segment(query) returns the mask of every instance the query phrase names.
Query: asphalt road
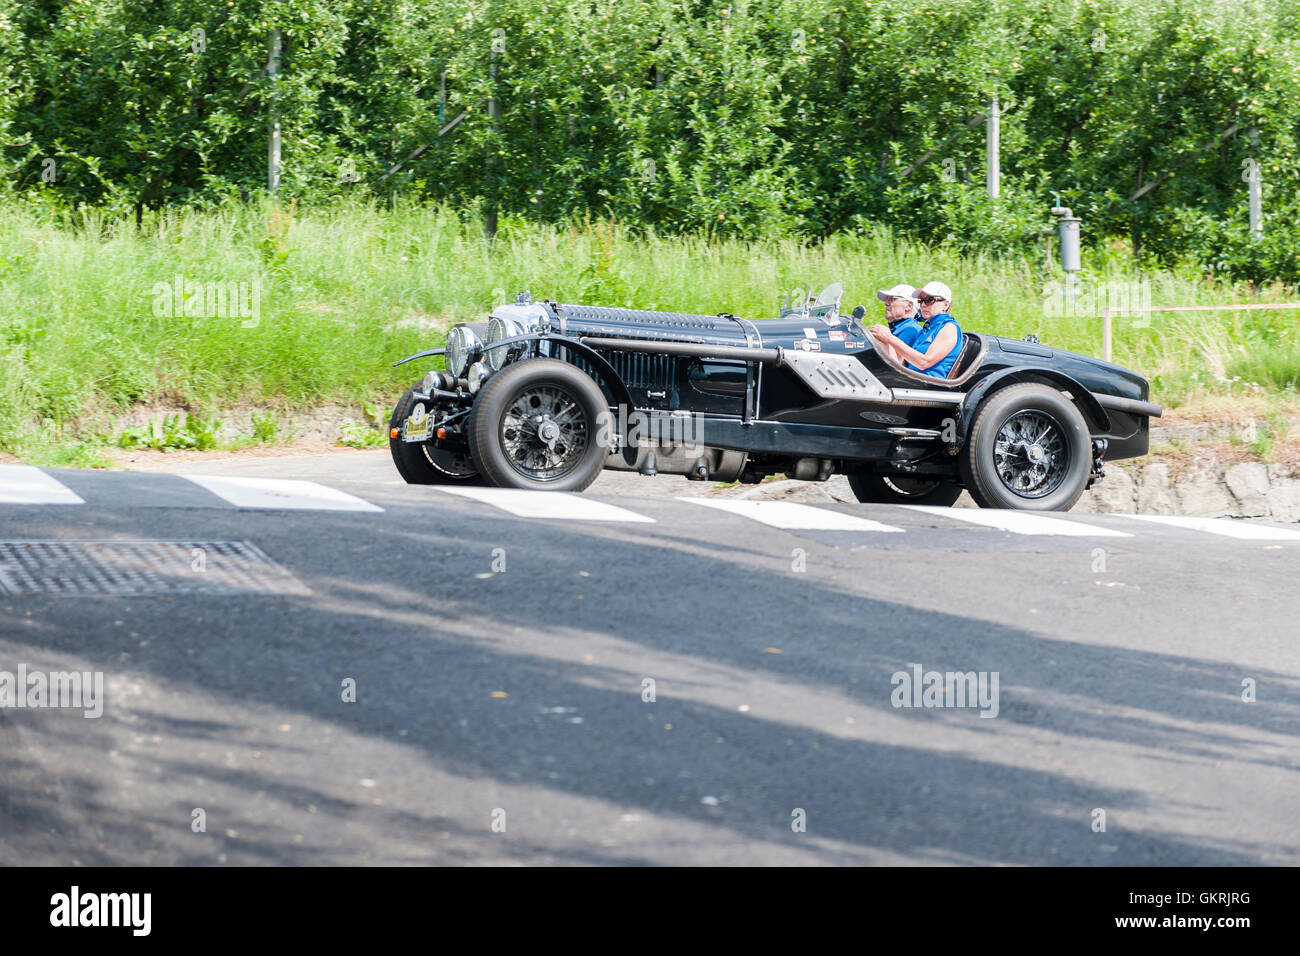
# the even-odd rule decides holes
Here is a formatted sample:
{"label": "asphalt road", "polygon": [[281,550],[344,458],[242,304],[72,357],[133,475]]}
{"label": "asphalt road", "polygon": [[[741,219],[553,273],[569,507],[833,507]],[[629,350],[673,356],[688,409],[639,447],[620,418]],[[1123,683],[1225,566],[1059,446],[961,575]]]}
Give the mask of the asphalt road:
{"label": "asphalt road", "polygon": [[[677,478],[607,475],[587,496],[484,500],[398,483],[379,456],[360,456],[327,468],[304,460],[189,468],[190,473],[313,478],[323,486],[208,484],[175,475],[62,471],[0,474],[0,499],[67,492],[80,503],[0,503],[0,671],[100,671],[106,680],[103,717],[86,720],[79,709],[0,708],[0,864],[892,864],[925,863],[1134,865],[1300,863],[1299,532],[1222,519],[1193,529],[1121,516],[1064,516],[1007,531],[948,513],[828,502],[738,513],[674,496],[709,491]],[[900,706],[895,682],[913,670],[998,675],[991,706]],[[145,560],[130,549],[140,541],[177,542]]]}

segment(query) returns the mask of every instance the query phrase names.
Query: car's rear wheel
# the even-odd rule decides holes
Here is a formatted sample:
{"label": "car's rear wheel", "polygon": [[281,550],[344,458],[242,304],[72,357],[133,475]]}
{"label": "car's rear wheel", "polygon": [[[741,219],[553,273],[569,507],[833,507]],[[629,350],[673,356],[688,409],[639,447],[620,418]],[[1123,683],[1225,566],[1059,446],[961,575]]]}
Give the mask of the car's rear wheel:
{"label": "car's rear wheel", "polygon": [[471,453],[476,467],[489,483],[502,487],[581,491],[595,480],[607,459],[610,436],[608,425],[609,412],[606,398],[592,379],[570,363],[536,357],[511,364],[487,380],[478,393],[468,427]]}
{"label": "car's rear wheel", "polygon": [[478,472],[467,450],[459,451],[437,447],[431,444],[403,441],[400,432],[395,439],[391,434],[393,428],[400,429],[415,407],[415,388],[411,388],[400,399],[390,419],[390,453],[400,475],[409,484],[482,484]]}
{"label": "car's rear wheel", "polygon": [[876,503],[922,504],[943,507],[951,506],[959,498],[962,489],[954,482],[945,480],[910,477],[891,477],[862,473],[848,474],[849,484],[860,503]]}
{"label": "car's rear wheel", "polygon": [[1023,383],[1002,388],[987,399],[976,412],[962,457],[962,471],[969,493],[980,507],[1048,511],[1067,511],[1076,503],[1086,486],[1091,466],[1091,437],[1085,420],[1073,402],[1053,387],[1034,383]]}

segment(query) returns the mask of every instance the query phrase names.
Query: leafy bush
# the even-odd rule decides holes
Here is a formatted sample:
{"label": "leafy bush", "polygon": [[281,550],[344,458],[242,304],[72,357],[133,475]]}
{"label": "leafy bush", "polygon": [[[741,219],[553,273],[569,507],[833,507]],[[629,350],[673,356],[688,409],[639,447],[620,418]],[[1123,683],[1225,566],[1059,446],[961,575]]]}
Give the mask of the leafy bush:
{"label": "leafy bush", "polygon": [[280,439],[281,427],[279,420],[273,413],[253,413],[251,421],[253,442],[259,444],[267,444],[275,442]]}
{"label": "leafy bush", "polygon": [[366,423],[352,421],[341,424],[339,428],[338,444],[359,448],[371,448],[386,445],[389,437]]}
{"label": "leafy bush", "polygon": [[206,420],[196,414],[179,413],[156,416],[146,425],[122,430],[116,438],[116,445],[121,448],[147,448],[155,450],[189,449],[209,450],[216,449],[219,443],[217,435],[221,422],[214,420]]}

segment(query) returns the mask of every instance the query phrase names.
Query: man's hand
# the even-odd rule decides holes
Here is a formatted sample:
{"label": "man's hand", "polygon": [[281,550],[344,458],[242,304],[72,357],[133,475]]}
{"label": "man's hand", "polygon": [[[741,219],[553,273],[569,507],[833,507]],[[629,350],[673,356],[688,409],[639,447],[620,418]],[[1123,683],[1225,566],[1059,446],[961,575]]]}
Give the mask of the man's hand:
{"label": "man's hand", "polygon": [[874,338],[879,338],[888,339],[892,334],[887,326],[878,324],[872,326],[867,329],[867,333]]}

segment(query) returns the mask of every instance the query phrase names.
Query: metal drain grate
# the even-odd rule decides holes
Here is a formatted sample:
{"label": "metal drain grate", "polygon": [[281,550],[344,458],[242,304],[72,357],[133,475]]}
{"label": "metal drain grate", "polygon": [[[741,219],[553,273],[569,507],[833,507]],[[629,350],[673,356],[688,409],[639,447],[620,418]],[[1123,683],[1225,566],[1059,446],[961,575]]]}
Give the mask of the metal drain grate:
{"label": "metal drain grate", "polygon": [[252,593],[309,595],[310,591],[295,578],[249,541],[18,541],[0,541],[0,590],[10,594],[106,594],[115,595]]}

